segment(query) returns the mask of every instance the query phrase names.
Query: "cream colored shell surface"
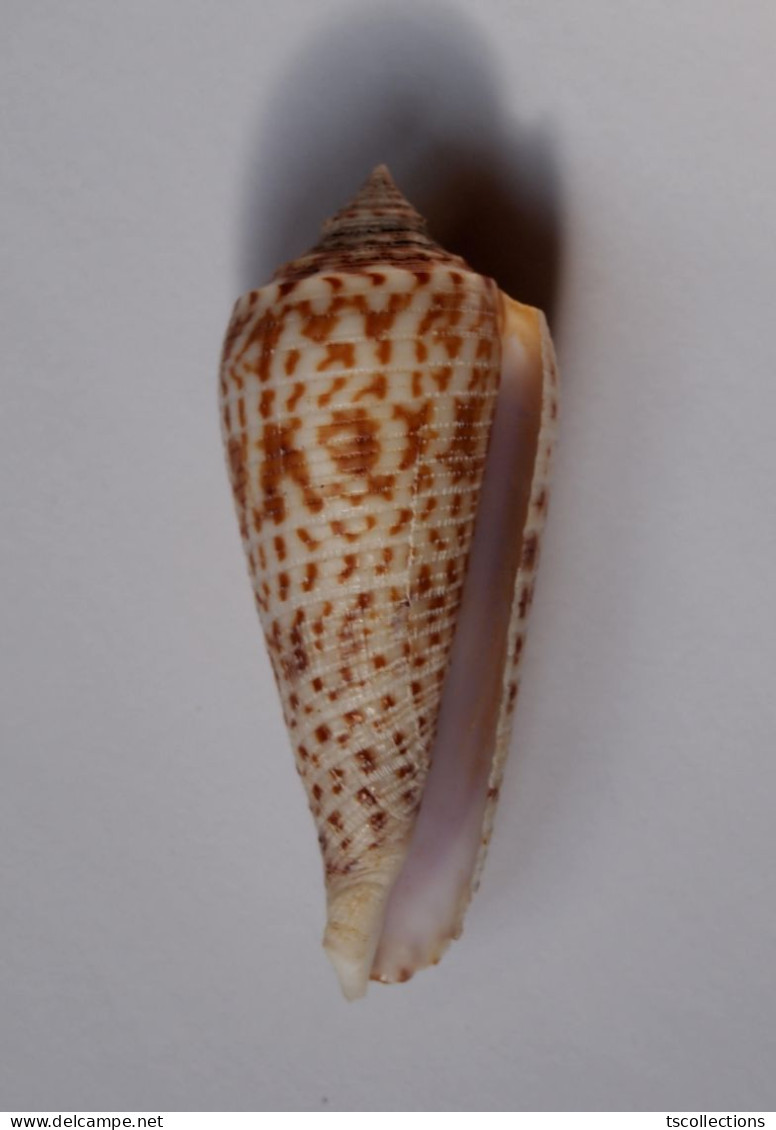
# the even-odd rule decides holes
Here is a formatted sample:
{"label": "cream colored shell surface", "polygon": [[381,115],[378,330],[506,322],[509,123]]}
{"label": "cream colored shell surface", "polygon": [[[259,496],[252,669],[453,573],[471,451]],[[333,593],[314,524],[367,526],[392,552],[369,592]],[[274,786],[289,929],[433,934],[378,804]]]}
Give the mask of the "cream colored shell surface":
{"label": "cream colored shell surface", "polygon": [[325,274],[275,282],[238,300],[225,343],[221,371],[222,422],[241,531],[259,610],[296,759],[318,830],[330,900],[365,876],[388,883],[403,857],[421,797],[466,567],[500,369],[501,298],[493,283],[464,269],[435,263],[430,269],[387,268]]}

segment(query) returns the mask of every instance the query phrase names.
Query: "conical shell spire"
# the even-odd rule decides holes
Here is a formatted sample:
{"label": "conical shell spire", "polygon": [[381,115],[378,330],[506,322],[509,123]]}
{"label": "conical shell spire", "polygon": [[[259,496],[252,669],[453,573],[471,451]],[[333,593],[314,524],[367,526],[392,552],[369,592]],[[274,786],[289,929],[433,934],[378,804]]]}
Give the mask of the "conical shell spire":
{"label": "conical shell spire", "polygon": [[425,248],[434,246],[427,234],[427,224],[397,188],[386,165],[378,165],[354,198],[323,225],[319,249],[358,247],[365,242],[391,243],[396,240],[412,241]]}
{"label": "conical shell spire", "polygon": [[320,240],[307,254],[285,265],[276,272],[274,278],[279,281],[297,280],[319,272],[358,273],[369,267],[392,266],[422,268],[424,264],[441,262],[466,268],[465,263],[436,244],[428,235],[426,222],[415,210],[395,184],[386,165],[378,165],[353,199],[323,224]]}

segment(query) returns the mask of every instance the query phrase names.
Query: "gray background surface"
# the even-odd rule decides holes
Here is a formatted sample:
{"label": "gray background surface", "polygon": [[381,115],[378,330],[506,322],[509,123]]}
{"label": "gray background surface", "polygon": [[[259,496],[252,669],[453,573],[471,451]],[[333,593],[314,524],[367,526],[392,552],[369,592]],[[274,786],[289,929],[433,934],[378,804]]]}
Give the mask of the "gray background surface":
{"label": "gray background surface", "polygon": [[[776,18],[770,1],[479,0],[476,11],[454,6],[180,0],[4,0],[0,41],[2,300],[0,806],[0,1107],[7,1109],[170,1109],[285,1110],[764,1109],[776,1107],[775,954],[776,392],[773,333],[776,286]],[[463,936],[437,969],[347,1007],[319,946],[324,903],[316,838],[293,766],[253,606],[224,468],[216,408],[217,355],[233,298],[303,246],[380,159],[441,234],[521,298],[541,302],[552,311],[565,391],[557,472],[510,763],[490,859]]]}

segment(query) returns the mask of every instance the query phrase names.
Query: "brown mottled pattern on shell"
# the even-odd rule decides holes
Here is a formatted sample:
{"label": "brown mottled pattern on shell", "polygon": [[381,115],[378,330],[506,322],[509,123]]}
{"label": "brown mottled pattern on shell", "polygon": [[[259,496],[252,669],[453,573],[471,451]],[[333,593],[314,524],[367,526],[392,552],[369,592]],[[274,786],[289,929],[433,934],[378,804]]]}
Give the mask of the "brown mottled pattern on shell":
{"label": "brown mottled pattern on shell", "polygon": [[455,267],[409,270],[381,265],[379,269],[277,281],[237,302],[224,347],[221,377],[223,427],[238,515],[258,606],[297,762],[317,825],[330,893],[407,842],[422,792],[468,556],[500,368],[499,296],[492,282]]}

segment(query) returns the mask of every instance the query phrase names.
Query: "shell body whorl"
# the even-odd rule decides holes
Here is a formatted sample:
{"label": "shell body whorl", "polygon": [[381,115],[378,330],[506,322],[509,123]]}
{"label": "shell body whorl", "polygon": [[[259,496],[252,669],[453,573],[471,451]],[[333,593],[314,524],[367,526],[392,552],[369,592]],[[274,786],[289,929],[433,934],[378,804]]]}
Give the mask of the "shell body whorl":
{"label": "shell body whorl", "polygon": [[279,270],[272,282],[238,300],[224,346],[221,370],[222,423],[240,528],[260,616],[299,772],[315,819],[325,868],[328,908],[327,943],[348,996],[362,993],[378,943],[380,918],[409,846],[425,785],[467,568],[502,363],[503,306],[497,287],[431,242],[421,221],[382,170],[378,169],[358,198],[330,221],[314,251]]}

